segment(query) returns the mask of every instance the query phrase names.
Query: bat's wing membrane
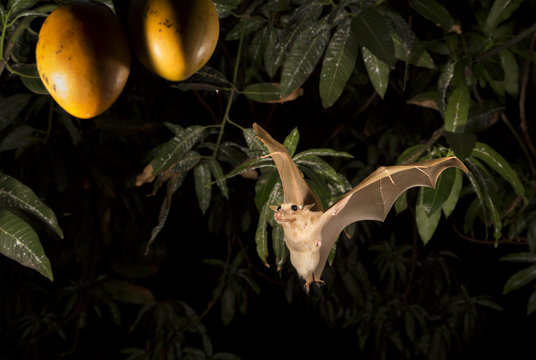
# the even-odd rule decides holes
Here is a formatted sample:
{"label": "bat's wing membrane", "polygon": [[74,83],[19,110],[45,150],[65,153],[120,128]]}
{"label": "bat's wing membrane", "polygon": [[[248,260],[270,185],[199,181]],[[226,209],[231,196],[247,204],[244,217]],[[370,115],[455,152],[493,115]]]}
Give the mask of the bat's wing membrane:
{"label": "bat's wing membrane", "polygon": [[468,171],[461,161],[455,157],[446,157],[448,158],[433,159],[407,165],[381,167],[371,174],[323,214],[322,219],[324,223],[321,235],[321,246],[319,266],[315,272],[315,277],[319,280],[331,249],[342,230],[351,223],[363,220],[373,220],[384,221],[390,209],[398,197],[409,188],[420,186],[435,187],[438,178],[442,171],[450,167],[457,167],[466,172]]}
{"label": "bat's wing membrane", "polygon": [[257,136],[265,145],[274,161],[282,182],[284,197],[284,202],[298,205],[298,206],[311,204],[315,203],[315,210],[322,210],[320,202],[304,179],[302,174],[283,145],[275,140],[261,127],[255,123],[253,128]]}

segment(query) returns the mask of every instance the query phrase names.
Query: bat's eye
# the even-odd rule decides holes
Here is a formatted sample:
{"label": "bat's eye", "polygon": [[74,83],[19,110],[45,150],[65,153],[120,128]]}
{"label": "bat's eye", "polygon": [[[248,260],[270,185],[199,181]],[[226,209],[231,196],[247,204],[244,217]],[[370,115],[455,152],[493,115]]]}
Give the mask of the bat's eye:
{"label": "bat's eye", "polygon": [[281,206],[280,204],[277,208],[277,211],[281,211]]}
{"label": "bat's eye", "polygon": [[293,211],[297,211],[298,210],[298,206],[296,205],[291,205],[291,210]]}

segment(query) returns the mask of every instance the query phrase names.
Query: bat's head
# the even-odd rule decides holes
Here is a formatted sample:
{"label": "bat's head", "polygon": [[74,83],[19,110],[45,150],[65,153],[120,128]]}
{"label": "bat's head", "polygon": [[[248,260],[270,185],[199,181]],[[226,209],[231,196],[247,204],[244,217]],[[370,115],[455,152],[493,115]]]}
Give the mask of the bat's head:
{"label": "bat's head", "polygon": [[270,208],[275,211],[274,218],[279,223],[292,222],[296,220],[300,216],[309,211],[315,204],[305,205],[298,205],[290,203],[284,203],[278,206],[272,205],[271,204]]}

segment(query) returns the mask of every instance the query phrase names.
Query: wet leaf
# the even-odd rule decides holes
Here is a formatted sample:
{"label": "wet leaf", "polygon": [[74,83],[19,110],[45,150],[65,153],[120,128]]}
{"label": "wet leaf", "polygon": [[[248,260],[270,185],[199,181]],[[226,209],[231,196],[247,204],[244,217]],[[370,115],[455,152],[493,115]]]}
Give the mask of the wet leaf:
{"label": "wet leaf", "polygon": [[452,32],[461,33],[459,26],[457,26],[454,20],[446,8],[435,0],[411,0],[410,3],[418,13],[435,24],[442,27],[445,31]]}
{"label": "wet leaf", "polygon": [[19,211],[35,219],[44,223],[61,238],[63,238],[63,232],[53,211],[37,197],[33,190],[16,179],[8,175],[0,173],[0,203],[2,207],[14,210]]}
{"label": "wet leaf", "polygon": [[6,210],[0,210],[0,252],[4,255],[20,263],[20,264],[35,270],[53,282],[53,275],[50,262],[46,255],[37,235],[30,225],[17,216]]}
{"label": "wet leaf", "polygon": [[327,47],[324,57],[320,77],[319,90],[324,108],[327,108],[334,104],[343,91],[348,80],[355,66],[358,51],[357,38],[357,27],[356,22],[349,22],[344,25],[339,27],[332,37]]}
{"label": "wet leaf", "polygon": [[441,212],[437,211],[429,215],[428,216],[426,208],[431,208],[430,200],[426,200],[434,197],[427,194],[434,190],[426,187],[421,187],[418,194],[416,206],[416,219],[417,229],[422,241],[425,246],[433,235],[438,225],[441,216]]}
{"label": "wet leaf", "polygon": [[281,92],[281,87],[279,83],[259,83],[248,85],[241,93],[243,94],[251,100],[263,103],[283,103],[295,100],[300,96],[303,95],[303,88],[298,88],[294,89],[291,93],[284,97],[282,97]]}
{"label": "wet leaf", "polygon": [[369,51],[366,47],[362,47],[362,53],[364,64],[372,84],[377,93],[383,98],[387,89],[388,85],[389,75],[390,70],[388,65],[382,61]]}
{"label": "wet leaf", "polygon": [[371,53],[389,68],[393,66],[396,62],[394,45],[390,33],[390,26],[382,14],[372,7],[364,9],[353,21],[356,23],[356,32],[360,45],[367,48]]}
{"label": "wet leaf", "polygon": [[519,271],[510,277],[506,282],[503,289],[503,294],[506,294],[514,290],[516,290],[530,283],[536,279],[536,265],[532,265],[527,268]]}
{"label": "wet leaf", "polygon": [[465,128],[467,122],[470,104],[470,95],[468,87],[464,84],[460,84],[452,93],[448,98],[447,106],[444,117],[445,117],[445,130],[453,133],[462,132]]}
{"label": "wet leaf", "polygon": [[296,39],[283,65],[281,80],[281,96],[284,98],[291,93],[305,82],[316,66],[320,59],[329,40],[330,30],[324,22],[312,24],[301,32]]}
{"label": "wet leaf", "polygon": [[211,200],[212,188],[210,185],[211,178],[211,174],[210,167],[207,161],[201,161],[194,169],[195,191],[198,199],[198,203],[201,210],[204,216],[210,204]]}
{"label": "wet leaf", "polygon": [[501,175],[512,187],[517,195],[522,197],[526,202],[525,189],[517,174],[503,156],[496,151],[490,146],[480,142],[476,142],[471,155],[472,156],[483,161],[491,168]]}

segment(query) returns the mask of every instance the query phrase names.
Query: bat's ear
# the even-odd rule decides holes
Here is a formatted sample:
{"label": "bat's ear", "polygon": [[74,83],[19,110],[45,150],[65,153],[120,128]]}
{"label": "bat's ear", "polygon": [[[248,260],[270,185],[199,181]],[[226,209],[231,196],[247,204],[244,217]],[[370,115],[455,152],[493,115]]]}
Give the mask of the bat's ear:
{"label": "bat's ear", "polygon": [[278,206],[274,205],[269,205],[269,208],[273,210],[274,211],[278,211]]}
{"label": "bat's ear", "polygon": [[315,206],[314,202],[313,204],[303,205],[301,208],[301,210],[308,210]]}

